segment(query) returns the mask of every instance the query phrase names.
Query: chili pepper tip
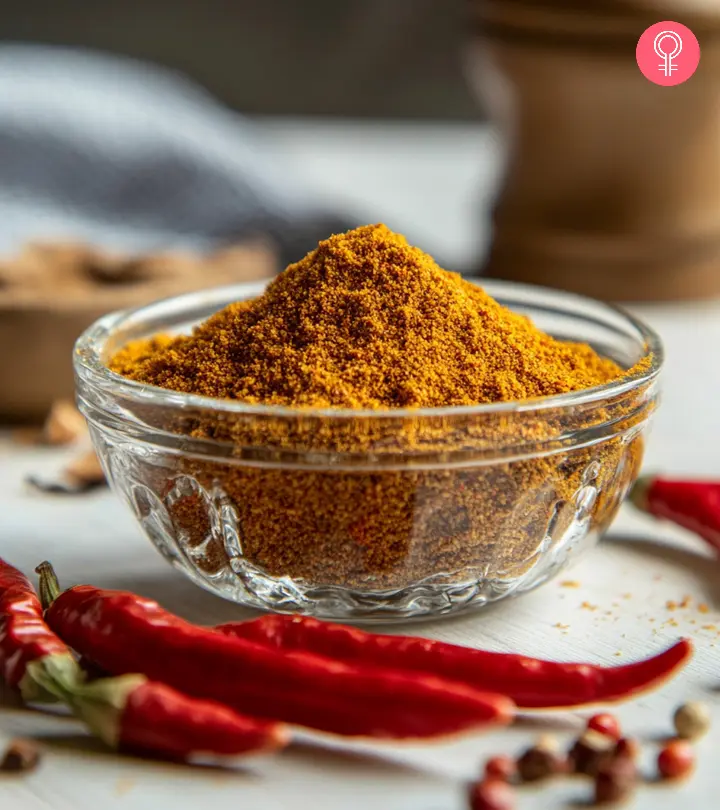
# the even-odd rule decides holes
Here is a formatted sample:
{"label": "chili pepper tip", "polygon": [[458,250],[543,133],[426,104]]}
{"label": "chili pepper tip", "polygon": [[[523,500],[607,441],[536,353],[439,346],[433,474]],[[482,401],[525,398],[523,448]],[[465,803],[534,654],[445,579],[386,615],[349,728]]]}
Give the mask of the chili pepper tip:
{"label": "chili pepper tip", "polygon": [[47,610],[50,606],[60,594],[61,590],[57,576],[53,567],[49,561],[44,561],[36,567],[35,571],[39,576],[39,595],[43,609]]}

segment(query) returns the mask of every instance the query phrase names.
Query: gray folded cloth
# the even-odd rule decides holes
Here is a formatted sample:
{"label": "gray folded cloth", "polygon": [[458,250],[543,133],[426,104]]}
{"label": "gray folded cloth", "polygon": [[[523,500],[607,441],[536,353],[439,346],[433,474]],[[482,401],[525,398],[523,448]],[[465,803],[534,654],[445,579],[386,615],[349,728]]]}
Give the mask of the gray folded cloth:
{"label": "gray folded cloth", "polygon": [[172,72],[124,58],[62,48],[27,45],[1,45],[0,50],[0,252],[12,251],[27,239],[75,238],[113,249],[137,251],[176,248],[204,249],[259,234],[266,234],[277,242],[283,263],[297,259],[323,237],[356,224],[315,206],[307,191],[293,181],[292,168],[284,165],[281,156],[265,150],[253,123],[219,104],[205,91]]}

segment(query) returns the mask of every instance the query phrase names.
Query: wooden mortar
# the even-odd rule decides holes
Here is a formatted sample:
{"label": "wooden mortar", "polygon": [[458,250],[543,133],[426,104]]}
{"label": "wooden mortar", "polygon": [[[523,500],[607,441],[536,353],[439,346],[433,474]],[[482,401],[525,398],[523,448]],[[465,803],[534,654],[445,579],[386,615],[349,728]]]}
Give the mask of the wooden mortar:
{"label": "wooden mortar", "polygon": [[[494,236],[484,271],[486,275],[562,288],[599,298],[628,301],[703,298],[720,295],[720,3],[701,0],[601,0],[580,4],[566,0],[477,0],[472,4],[475,28],[472,69],[484,101],[504,136],[509,160],[493,214]],[[634,52],[640,35],[651,25],[666,19],[687,25],[699,40],[702,58],[695,74],[685,83],[672,87],[657,86],[641,75]]]}

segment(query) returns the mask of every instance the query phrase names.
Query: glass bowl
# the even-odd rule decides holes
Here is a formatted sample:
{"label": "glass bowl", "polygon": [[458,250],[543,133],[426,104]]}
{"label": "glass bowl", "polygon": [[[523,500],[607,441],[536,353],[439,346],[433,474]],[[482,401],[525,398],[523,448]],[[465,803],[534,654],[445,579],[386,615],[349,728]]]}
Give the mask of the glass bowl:
{"label": "glass bowl", "polygon": [[296,409],[211,399],[138,384],[109,371],[106,360],[127,342],[160,332],[183,333],[230,302],[260,295],[263,284],[244,284],[185,295],[102,318],[79,339],[74,355],[78,400],[110,484],[131,508],[147,535],[165,558],[201,586],[229,600],[255,608],[348,621],[380,622],[451,614],[521,594],[547,581],[594,543],[609,524],[640,469],[644,431],[657,403],[662,347],[655,332],[617,308],[575,295],[518,284],[483,280],[483,287],[502,304],[530,316],[540,328],[560,339],[586,342],[627,369],[645,359],[638,370],[615,382],[579,392],[521,402],[461,407],[369,411]]}

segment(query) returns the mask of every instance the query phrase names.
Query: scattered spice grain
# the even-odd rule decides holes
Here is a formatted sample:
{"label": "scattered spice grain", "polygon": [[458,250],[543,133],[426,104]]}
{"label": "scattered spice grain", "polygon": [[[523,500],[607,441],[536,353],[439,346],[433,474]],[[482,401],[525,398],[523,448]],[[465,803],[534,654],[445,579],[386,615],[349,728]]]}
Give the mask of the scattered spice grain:
{"label": "scattered spice grain", "polygon": [[[110,369],[133,380],[172,390],[259,405],[288,406],[293,412],[265,411],[261,420],[208,411],[156,427],[190,436],[230,442],[241,456],[245,447],[264,452],[263,464],[226,465],[182,458],[170,484],[167,471],[145,471],[156,495],[164,501],[183,475],[200,484],[199,499],[205,505],[207,491],[221,489],[242,529],[243,560],[273,576],[286,576],[317,585],[341,585],[373,590],[395,589],[435,575],[462,581],[495,574],[512,579],[531,569],[548,530],[559,538],[572,527],[580,509],[593,527],[602,528],[618,506],[619,495],[635,476],[642,456],[642,441],[631,429],[637,422],[636,406],[624,399],[605,408],[602,419],[617,418],[617,438],[593,448],[562,450],[563,436],[596,423],[599,415],[549,408],[533,423],[515,414],[447,416],[393,415],[393,410],[515,401],[575,391],[616,380],[627,373],[588,346],[558,341],[537,329],[528,318],[504,308],[479,287],[438,267],[431,258],[380,224],[333,236],[275,279],[261,297],[228,305],[186,336],[159,336],[125,346],[111,360]],[[412,457],[425,453],[503,452],[522,441],[558,442],[557,451],[541,457],[482,466],[412,466]],[[207,549],[205,569],[216,571],[230,564],[222,543],[212,543],[206,506],[204,518],[178,529],[189,548]],[[341,468],[338,454],[371,453],[393,461],[372,471]],[[383,411],[377,419],[334,417],[327,409]],[[312,454],[313,463],[301,469],[277,459],[287,452]],[[578,493],[590,485],[599,493],[591,506],[579,506]],[[316,460],[331,457],[334,470]]]}

